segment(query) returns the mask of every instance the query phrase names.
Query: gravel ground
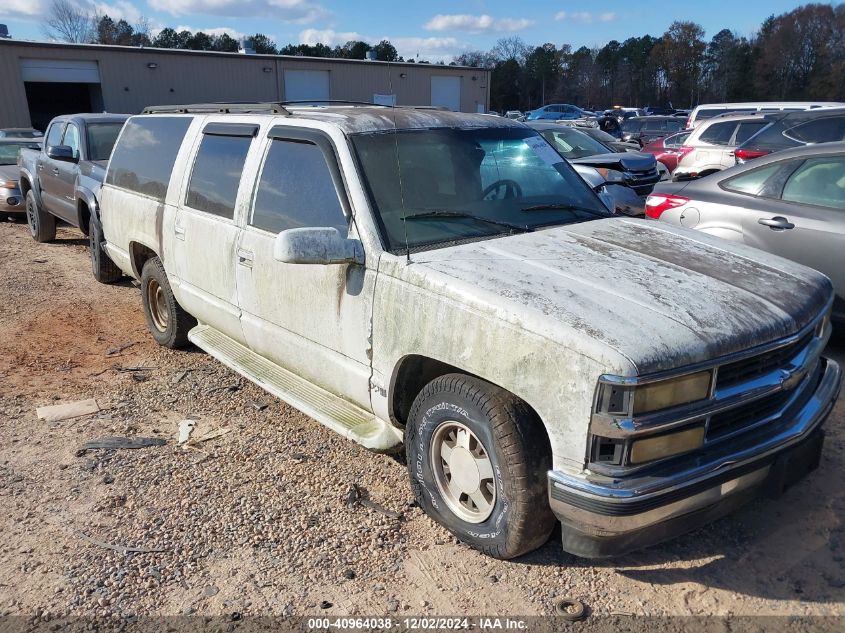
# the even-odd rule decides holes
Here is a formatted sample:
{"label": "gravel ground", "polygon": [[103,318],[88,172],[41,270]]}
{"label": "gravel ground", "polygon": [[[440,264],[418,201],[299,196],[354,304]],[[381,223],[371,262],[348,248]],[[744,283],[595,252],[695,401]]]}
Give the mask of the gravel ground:
{"label": "gravel ground", "polygon": [[[842,402],[831,417],[821,468],[778,500],[755,502],[731,517],[660,546],[611,561],[582,561],[561,553],[557,532],[545,547],[514,562],[493,561],[459,543],[413,505],[402,458],[368,453],[255,387],[198,350],[174,352],[156,346],[144,327],[139,291],[129,282],[105,287],[92,280],[84,241],[75,230],[61,228],[55,244],[35,245],[24,224],[2,223],[0,227],[0,385],[0,535],[0,615],[20,615],[35,623],[65,616],[200,615],[413,615],[456,614],[541,615],[553,613],[557,598],[570,595],[586,603],[594,617],[611,614],[662,615],[845,615],[845,438]],[[36,419],[35,407],[94,397],[102,409],[94,415],[52,423]],[[84,442],[107,436],[163,438],[166,445],[133,450],[81,450]],[[194,438],[219,430],[223,433],[188,450],[176,446],[177,424],[190,416],[195,420]],[[837,342],[827,352],[842,362],[844,346]]]}

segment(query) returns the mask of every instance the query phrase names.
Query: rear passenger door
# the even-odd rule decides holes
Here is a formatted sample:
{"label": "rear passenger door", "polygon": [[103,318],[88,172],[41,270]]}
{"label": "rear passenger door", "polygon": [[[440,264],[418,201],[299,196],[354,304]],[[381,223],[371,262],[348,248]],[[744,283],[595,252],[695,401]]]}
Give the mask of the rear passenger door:
{"label": "rear passenger door", "polygon": [[317,385],[371,411],[369,388],[371,369],[370,349],[371,318],[376,269],[356,264],[321,265],[281,263],[273,257],[275,239],[282,230],[307,227],[334,227],[345,237],[357,236],[334,145],[328,137],[318,130],[280,126],[272,129],[262,151],[261,166],[237,251],[237,283],[243,331],[248,344],[255,352]]}
{"label": "rear passenger door", "polygon": [[243,339],[240,320],[235,272],[237,247],[240,230],[235,216],[244,166],[258,130],[258,124],[209,120],[205,122],[193,153],[192,166],[186,174],[174,223],[173,257],[180,288],[180,301],[185,309],[200,321],[239,341]]}

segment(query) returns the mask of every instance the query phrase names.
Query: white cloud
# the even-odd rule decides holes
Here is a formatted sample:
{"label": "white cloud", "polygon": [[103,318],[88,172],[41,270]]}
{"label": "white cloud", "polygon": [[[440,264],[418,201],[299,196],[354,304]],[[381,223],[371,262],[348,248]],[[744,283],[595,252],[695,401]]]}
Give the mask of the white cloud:
{"label": "white cloud", "polygon": [[372,45],[384,40],[389,40],[396,48],[399,55],[406,59],[423,59],[434,62],[442,61],[447,62],[468,48],[454,37],[394,37],[386,36],[378,37],[363,35],[357,32],[340,32],[329,29],[305,29],[299,33],[299,43],[313,46],[320,43],[330,46],[342,45],[349,41],[363,41]]}
{"label": "white cloud", "polygon": [[570,12],[560,11],[553,18],[558,21],[568,20],[574,22],[584,24],[591,24],[595,22],[605,23],[613,21],[617,18],[616,12],[605,12],[598,14],[585,11]]}
{"label": "white cloud", "polygon": [[41,16],[48,8],[48,2],[45,0],[3,0],[2,13],[3,18],[10,19],[15,19],[30,20]]}
{"label": "white cloud", "polygon": [[190,14],[208,14],[232,17],[266,17],[278,19],[284,22],[306,24],[328,16],[332,13],[314,0],[148,0],[149,6],[156,10],[162,11],[175,16]]}
{"label": "white cloud", "polygon": [[115,21],[124,20],[132,25],[137,24],[144,15],[131,3],[126,0],[118,0],[112,4],[94,1],[83,4],[93,13],[100,16],[109,16]]}
{"label": "white cloud", "polygon": [[499,32],[506,31],[517,31],[531,26],[534,21],[523,18],[504,18],[496,19],[488,15],[478,15],[456,14],[449,15],[437,14],[424,25],[425,30],[436,31],[464,31],[472,33],[477,33],[495,31]]}

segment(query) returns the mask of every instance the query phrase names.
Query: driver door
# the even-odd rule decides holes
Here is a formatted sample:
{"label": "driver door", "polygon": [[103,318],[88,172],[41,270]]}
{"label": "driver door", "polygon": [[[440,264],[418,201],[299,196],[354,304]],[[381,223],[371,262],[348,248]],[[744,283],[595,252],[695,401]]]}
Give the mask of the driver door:
{"label": "driver door", "polygon": [[237,250],[237,284],[242,327],[247,343],[253,351],[317,385],[367,410],[371,410],[369,381],[371,373],[371,321],[376,269],[356,264],[323,265],[282,263],[274,259],[274,246],[278,233],[288,229],[310,227],[335,227],[346,237],[355,237],[348,200],[331,141],[319,131],[280,127],[272,129],[263,151],[262,165]]}

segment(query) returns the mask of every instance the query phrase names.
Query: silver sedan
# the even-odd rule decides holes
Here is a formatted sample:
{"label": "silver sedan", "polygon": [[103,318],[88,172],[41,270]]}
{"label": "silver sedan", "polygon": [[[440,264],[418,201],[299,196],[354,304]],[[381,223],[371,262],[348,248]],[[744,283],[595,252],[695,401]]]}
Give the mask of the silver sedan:
{"label": "silver sedan", "polygon": [[646,217],[708,233],[731,241],[740,242],[790,259],[821,271],[833,281],[836,293],[833,311],[836,321],[845,322],[845,142],[813,145],[776,153],[711,175],[695,181],[658,184],[646,203]]}
{"label": "silver sedan", "polygon": [[21,214],[25,213],[25,202],[18,185],[19,171],[17,160],[18,153],[21,148],[40,148],[39,142],[33,139],[19,138],[0,138],[0,215]]}

